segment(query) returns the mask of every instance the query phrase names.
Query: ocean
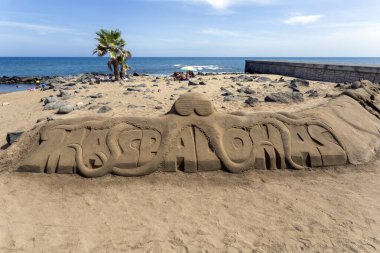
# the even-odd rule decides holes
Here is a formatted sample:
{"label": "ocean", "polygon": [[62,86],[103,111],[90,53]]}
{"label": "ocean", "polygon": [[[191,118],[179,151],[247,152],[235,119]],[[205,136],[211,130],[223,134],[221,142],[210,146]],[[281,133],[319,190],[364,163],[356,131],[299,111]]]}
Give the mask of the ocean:
{"label": "ocean", "polygon": [[[169,75],[176,71],[180,71],[184,67],[191,67],[201,72],[226,73],[244,72],[245,60],[271,60],[288,61],[349,64],[380,66],[380,57],[366,58],[325,58],[275,57],[134,57],[127,63],[131,66],[129,73],[137,72],[138,73],[154,75]],[[110,73],[107,67],[107,57],[11,57],[0,57],[0,76],[61,76],[72,75],[91,72],[104,73]],[[0,85],[0,92],[11,92],[30,88],[30,86],[21,86],[17,87]]]}
{"label": "ocean", "polygon": [[[202,72],[213,72],[217,73],[228,72],[244,72],[245,60],[274,60],[289,61],[350,64],[380,66],[380,57],[374,58],[293,58],[267,57],[263,58],[253,57],[162,57],[136,57],[129,60],[130,69],[130,73],[134,72],[155,75],[169,75],[176,71],[181,71],[181,67],[190,66]],[[89,72],[110,73],[107,67],[107,57],[99,58],[101,57],[0,57],[0,76],[59,76],[72,75]]]}

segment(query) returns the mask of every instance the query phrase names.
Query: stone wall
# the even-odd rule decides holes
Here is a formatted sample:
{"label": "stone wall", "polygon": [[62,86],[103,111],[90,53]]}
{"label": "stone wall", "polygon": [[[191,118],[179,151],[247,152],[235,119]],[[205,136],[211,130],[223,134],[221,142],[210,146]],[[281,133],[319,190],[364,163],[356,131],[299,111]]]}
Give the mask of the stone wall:
{"label": "stone wall", "polygon": [[373,82],[380,82],[380,67],[349,65],[325,64],[313,63],[289,62],[273,61],[268,61],[246,60],[245,71],[246,73],[269,74],[275,74],[300,78],[311,80],[331,82],[353,82],[362,79],[369,80]]}

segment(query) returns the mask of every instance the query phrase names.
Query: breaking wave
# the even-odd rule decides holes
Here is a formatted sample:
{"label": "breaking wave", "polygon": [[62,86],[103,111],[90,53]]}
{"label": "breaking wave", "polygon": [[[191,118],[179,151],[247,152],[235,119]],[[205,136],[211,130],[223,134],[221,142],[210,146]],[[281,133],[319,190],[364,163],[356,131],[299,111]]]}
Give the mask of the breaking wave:
{"label": "breaking wave", "polygon": [[180,67],[184,69],[194,69],[195,71],[210,70],[220,70],[220,67],[217,65],[188,65],[176,64],[172,66],[179,68]]}

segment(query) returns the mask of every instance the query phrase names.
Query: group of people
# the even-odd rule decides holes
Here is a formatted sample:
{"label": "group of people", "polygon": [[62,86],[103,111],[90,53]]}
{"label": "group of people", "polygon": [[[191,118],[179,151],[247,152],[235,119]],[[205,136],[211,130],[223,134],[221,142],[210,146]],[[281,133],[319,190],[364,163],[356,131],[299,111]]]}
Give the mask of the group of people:
{"label": "group of people", "polygon": [[187,71],[186,73],[180,72],[174,72],[173,74],[174,80],[181,81],[186,81],[190,79],[190,78],[194,78],[195,76],[194,72],[192,71]]}

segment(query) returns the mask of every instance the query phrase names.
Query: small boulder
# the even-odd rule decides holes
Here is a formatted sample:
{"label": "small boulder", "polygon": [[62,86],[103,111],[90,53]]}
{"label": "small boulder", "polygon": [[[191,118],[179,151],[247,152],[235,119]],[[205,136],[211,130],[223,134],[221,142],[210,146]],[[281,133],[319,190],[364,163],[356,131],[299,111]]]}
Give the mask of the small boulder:
{"label": "small boulder", "polygon": [[256,82],[270,82],[273,80],[267,77],[258,77],[256,80]]}
{"label": "small boulder", "polygon": [[73,111],[75,107],[73,106],[75,105],[71,105],[70,104],[66,105],[59,107],[57,114],[67,114]]}
{"label": "small boulder", "polygon": [[267,102],[290,103],[291,102],[300,102],[304,101],[303,94],[299,92],[279,92],[277,93],[273,93],[265,97],[264,101]]}
{"label": "small boulder", "polygon": [[66,97],[70,96],[69,92],[66,90],[60,89],[59,91],[59,95],[57,96],[62,97]]}
{"label": "small boulder", "polygon": [[350,88],[353,89],[358,89],[362,87],[362,83],[359,81],[355,81],[355,82],[351,84]]}
{"label": "small boulder", "polygon": [[304,86],[308,87],[310,85],[309,81],[302,79],[294,79],[291,81],[291,85],[296,85],[297,87],[300,86]]}
{"label": "small boulder", "polygon": [[105,105],[105,106],[100,107],[98,111],[98,113],[106,113],[112,110],[112,108],[110,107]]}
{"label": "small boulder", "polygon": [[247,86],[240,88],[237,90],[239,93],[249,94],[248,95],[257,93],[254,91],[254,90]]}
{"label": "small boulder", "polygon": [[249,98],[245,100],[244,103],[252,107],[258,102],[258,99],[253,97],[247,97]]}
{"label": "small boulder", "polygon": [[58,101],[57,100],[57,98],[55,97],[48,97],[46,98],[45,98],[43,102],[44,102],[44,105]]}
{"label": "small boulder", "polygon": [[44,104],[43,110],[55,110],[61,107],[62,106],[66,105],[65,102],[61,101],[57,101],[59,102],[55,102],[49,103],[45,105]]}
{"label": "small boulder", "polygon": [[318,91],[316,90],[309,90],[306,92],[304,93],[309,95],[307,96],[309,97],[318,97],[319,95]]}
{"label": "small boulder", "polygon": [[103,94],[101,93],[96,93],[98,94],[94,94],[87,96],[94,99],[98,98],[102,98],[103,96]]}

